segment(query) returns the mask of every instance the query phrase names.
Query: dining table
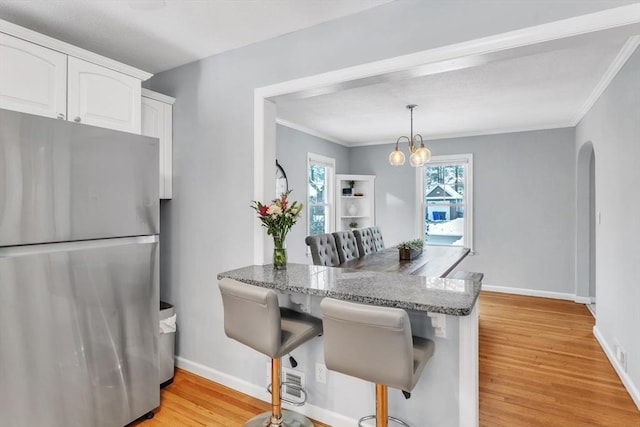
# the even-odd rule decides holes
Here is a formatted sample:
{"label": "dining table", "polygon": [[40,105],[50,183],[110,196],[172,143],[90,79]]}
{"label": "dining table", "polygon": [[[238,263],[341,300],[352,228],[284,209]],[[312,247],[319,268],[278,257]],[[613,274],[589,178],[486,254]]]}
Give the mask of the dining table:
{"label": "dining table", "polygon": [[386,248],[381,250],[356,259],[350,260],[340,264],[336,267],[380,272],[395,273],[407,275],[413,275],[425,277],[446,277],[470,252],[470,248],[456,246],[425,245],[421,254],[411,260],[399,260],[399,251],[396,247]]}

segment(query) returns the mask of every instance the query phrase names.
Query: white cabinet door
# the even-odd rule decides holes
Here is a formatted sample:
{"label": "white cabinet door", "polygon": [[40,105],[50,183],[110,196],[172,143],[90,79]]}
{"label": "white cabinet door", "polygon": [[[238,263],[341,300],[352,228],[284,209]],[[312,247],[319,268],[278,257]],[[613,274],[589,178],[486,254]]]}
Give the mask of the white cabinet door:
{"label": "white cabinet door", "polygon": [[170,104],[146,97],[142,97],[142,135],[159,138],[159,171],[160,175],[159,180],[159,193],[161,199],[172,199],[172,105]]}
{"label": "white cabinet door", "polygon": [[66,111],[67,75],[67,55],[5,34],[0,33],[0,108],[23,112],[43,116],[65,118]]}
{"label": "white cabinet door", "polygon": [[71,56],[68,59],[68,119],[86,124],[130,132],[139,134],[141,130],[141,81],[134,77],[114,71]]}

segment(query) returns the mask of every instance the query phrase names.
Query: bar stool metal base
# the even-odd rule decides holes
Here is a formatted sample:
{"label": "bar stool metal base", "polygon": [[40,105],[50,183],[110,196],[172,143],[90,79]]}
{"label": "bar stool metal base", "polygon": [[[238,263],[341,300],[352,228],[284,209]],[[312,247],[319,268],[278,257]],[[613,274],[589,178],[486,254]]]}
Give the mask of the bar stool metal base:
{"label": "bar stool metal base", "polygon": [[244,425],[244,427],[313,427],[312,422],[306,417],[298,413],[287,410],[282,410],[282,422],[279,424],[272,424],[271,421],[272,412],[266,412],[258,415],[248,421]]}
{"label": "bar stool metal base", "polygon": [[[387,416],[387,420],[390,421],[394,422],[405,427],[410,427],[409,425],[402,420],[399,419],[391,416]],[[373,419],[377,419],[375,415],[371,415],[360,418],[358,422],[358,427],[367,427],[362,425],[362,422]]]}

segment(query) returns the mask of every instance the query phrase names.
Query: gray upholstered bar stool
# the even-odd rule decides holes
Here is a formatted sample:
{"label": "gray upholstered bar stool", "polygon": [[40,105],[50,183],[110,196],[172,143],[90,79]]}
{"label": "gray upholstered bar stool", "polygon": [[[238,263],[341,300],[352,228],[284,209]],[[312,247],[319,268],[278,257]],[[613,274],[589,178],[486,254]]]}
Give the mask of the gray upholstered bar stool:
{"label": "gray upholstered bar stool", "polygon": [[360,257],[356,239],[353,232],[349,230],[345,231],[334,232],[333,235],[335,239],[336,246],[340,261],[340,264]]}
{"label": "gray upholstered bar stool", "polygon": [[227,336],[238,341],[271,358],[271,382],[272,410],[257,416],[245,423],[244,427],[313,427],[311,421],[303,415],[282,409],[280,389],[281,365],[281,357],[312,338],[322,334],[322,325],[320,320],[314,317],[287,309],[279,306],[276,292],[272,290],[250,285],[231,279],[223,278],[219,283],[224,309],[224,328]]}
{"label": "gray upholstered bar stool", "polygon": [[353,231],[356,241],[360,257],[374,253],[377,251],[374,241],[372,232],[370,228],[366,228],[362,229],[357,229]]}
{"label": "gray upholstered bar stool", "polygon": [[378,226],[368,228],[370,229],[372,233],[375,246],[377,251],[382,251],[385,247],[381,231],[381,228]]}
{"label": "gray upholstered bar stool", "polygon": [[340,260],[334,237],[332,234],[322,234],[318,235],[307,236],[305,242],[310,248],[314,265],[331,266],[335,266],[340,264]]}
{"label": "gray upholstered bar stool", "polygon": [[376,383],[376,415],[366,416],[360,419],[358,425],[362,426],[363,421],[376,418],[376,427],[387,427],[389,420],[408,427],[404,421],[388,415],[387,386],[410,392],[417,382],[427,362],[434,353],[434,342],[428,339],[412,336],[408,313],[402,309],[361,304],[326,298],[321,303],[323,318],[325,363],[328,369]]}

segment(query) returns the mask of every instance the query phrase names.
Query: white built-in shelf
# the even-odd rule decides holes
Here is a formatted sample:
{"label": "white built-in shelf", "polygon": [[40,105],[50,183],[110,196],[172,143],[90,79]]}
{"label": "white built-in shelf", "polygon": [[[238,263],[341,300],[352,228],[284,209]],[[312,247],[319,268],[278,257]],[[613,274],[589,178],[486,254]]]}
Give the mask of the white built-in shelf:
{"label": "white built-in shelf", "polygon": [[[336,175],[336,194],[341,195],[337,199],[336,204],[337,230],[347,230],[351,229],[350,224],[354,222],[358,224],[356,228],[363,228],[375,226],[374,185],[375,176],[371,175]],[[361,193],[361,196],[347,195],[343,195],[343,189],[351,188],[352,193]]]}

